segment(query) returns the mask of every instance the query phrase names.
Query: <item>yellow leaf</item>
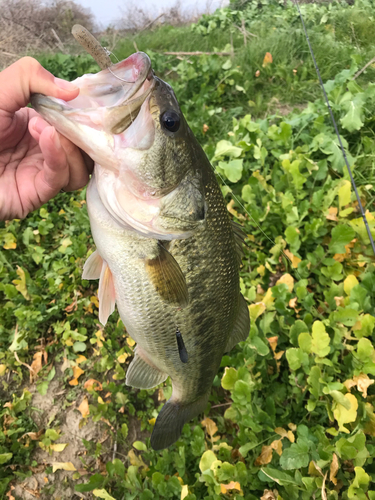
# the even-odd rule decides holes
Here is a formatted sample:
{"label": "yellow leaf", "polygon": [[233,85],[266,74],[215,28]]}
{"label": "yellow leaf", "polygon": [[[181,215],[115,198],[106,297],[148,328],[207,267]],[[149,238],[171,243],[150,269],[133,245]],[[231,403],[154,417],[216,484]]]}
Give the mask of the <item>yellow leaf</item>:
{"label": "yellow leaf", "polygon": [[346,394],[344,397],[349,401],[351,406],[348,411],[345,407],[338,403],[336,403],[334,411],[333,411],[335,419],[336,419],[339,425],[339,431],[349,434],[351,432],[344,427],[344,424],[353,422],[356,420],[357,416],[358,402],[355,396],[351,394]]}
{"label": "yellow leaf", "polygon": [[263,445],[262,448],[261,454],[259,455],[255,461],[255,466],[265,465],[271,462],[272,458],[272,447],[270,446]]}
{"label": "yellow leaf", "polygon": [[344,281],[344,290],[347,295],[350,295],[350,293],[353,287],[357,285],[359,283],[357,279],[354,275],[349,275]]}
{"label": "yellow leaf", "polygon": [[260,499],[261,500],[277,500],[280,498],[277,490],[269,490],[265,489],[263,495]]}
{"label": "yellow leaf", "polygon": [[339,202],[340,212],[342,208],[343,207],[349,204],[351,200],[351,182],[347,180],[343,180],[343,185],[339,190],[338,194],[339,198]]}
{"label": "yellow leaf", "polygon": [[131,347],[133,347],[135,345],[135,341],[130,337],[128,337],[126,338],[127,344]]}
{"label": "yellow leaf", "polygon": [[260,302],[253,304],[249,305],[248,310],[249,308],[250,317],[251,321],[255,321],[266,309],[266,305],[262,302]]}
{"label": "yellow leaf", "polygon": [[78,409],[81,413],[84,418],[88,416],[90,413],[88,401],[89,400],[85,397],[82,401],[78,408]]}
{"label": "yellow leaf", "polygon": [[98,309],[99,307],[99,301],[97,297],[95,296],[91,296],[90,298],[90,302],[94,304]]}
{"label": "yellow leaf", "polygon": [[4,375],[6,371],[7,367],[5,364],[0,364],[0,376]]}
{"label": "yellow leaf", "polygon": [[74,386],[78,385],[78,379],[84,372],[84,370],[83,370],[77,366],[74,366],[73,369],[73,374],[74,378],[71,380],[69,382],[70,385]]}
{"label": "yellow leaf", "polygon": [[271,444],[271,448],[274,450],[281,456],[282,452],[282,439],[280,439],[273,441]]}
{"label": "yellow leaf", "polygon": [[11,233],[6,233],[5,235],[3,248],[6,249],[16,249],[17,245],[17,241],[15,236]]}
{"label": "yellow leaf", "polygon": [[275,352],[276,348],[277,348],[278,336],[268,337],[267,339],[273,352]]}
{"label": "yellow leaf", "polygon": [[267,66],[273,62],[273,59],[271,53],[267,52],[266,53],[263,62],[262,67],[266,67]]}
{"label": "yellow leaf", "polygon": [[36,378],[36,377],[38,373],[42,368],[42,362],[43,352],[41,351],[37,352],[36,352],[33,357],[33,361],[30,367],[32,371],[31,374],[31,375],[33,379]]}
{"label": "yellow leaf", "polygon": [[90,379],[85,382],[84,387],[86,390],[91,391],[91,390],[100,391],[102,390],[102,384],[98,381],[94,379]]}
{"label": "yellow leaf", "polygon": [[270,306],[272,306],[275,300],[275,299],[272,294],[272,290],[273,289],[269,288],[263,298],[262,301],[266,306],[267,310]]}
{"label": "yellow leaf", "polygon": [[291,430],[287,431],[284,429],[280,427],[276,427],[275,432],[283,438],[286,437],[290,442],[294,443],[295,439],[293,432]]}
{"label": "yellow leaf", "polygon": [[25,272],[21,267],[17,266],[17,275],[21,278],[11,281],[16,285],[15,287],[24,297],[26,300],[30,300],[30,296],[28,293],[26,285],[26,277]]}
{"label": "yellow leaf", "polygon": [[155,425],[156,420],[155,416],[154,418],[148,420],[148,423],[151,425]]}
{"label": "yellow leaf", "polygon": [[333,455],[333,459],[330,466],[330,481],[337,485],[337,481],[336,476],[339,469],[338,457],[337,456],[334,452]]}
{"label": "yellow leaf", "polygon": [[87,358],[86,357],[82,355],[78,355],[75,361],[75,362],[77,365],[87,360]]}
{"label": "yellow leaf", "polygon": [[276,283],[276,285],[283,283],[287,285],[290,293],[293,291],[294,283],[294,279],[289,273],[285,273]]}
{"label": "yellow leaf", "polygon": [[220,487],[220,491],[223,495],[224,494],[228,493],[229,490],[236,490],[242,493],[241,487],[239,482],[237,482],[231,481],[229,484],[225,485],[226,484],[221,484]]}
{"label": "yellow leaf", "polygon": [[291,308],[295,309],[297,304],[298,299],[296,298],[298,297],[293,297],[295,298],[290,299],[288,306]]}
{"label": "yellow leaf", "polygon": [[209,418],[208,417],[201,422],[202,426],[206,428],[207,432],[211,438],[218,430],[218,428],[215,422]]}
{"label": "yellow leaf", "polygon": [[117,361],[121,364],[125,362],[128,357],[128,354],[126,353],[124,353],[120,355],[117,359]]}
{"label": "yellow leaf", "polygon": [[361,373],[360,375],[356,376],[355,376],[351,379],[345,381],[344,384],[348,391],[354,386],[357,386],[358,391],[362,392],[363,397],[366,398],[367,396],[367,388],[375,382],[374,380],[369,378],[367,374],[365,374]]}
{"label": "yellow leaf", "polygon": [[98,396],[98,403],[101,404],[105,404],[103,399],[101,398],[103,397]]}
{"label": "yellow leaf", "polygon": [[334,299],[337,307],[342,306],[340,307],[344,307],[345,303],[344,305],[344,297],[335,296]]}
{"label": "yellow leaf", "polygon": [[53,451],[58,452],[62,452],[68,445],[68,443],[59,443],[55,444],[52,444],[48,447]]}
{"label": "yellow leaf", "polygon": [[266,268],[265,267],[264,265],[260,265],[257,269],[257,271],[260,275],[261,276],[263,277],[265,273]]}
{"label": "yellow leaf", "polygon": [[77,470],[73,464],[74,463],[68,462],[62,463],[54,462],[56,463],[52,463],[53,473],[54,473],[58,470],[72,471],[76,471]]}
{"label": "yellow leaf", "polygon": [[337,221],[338,220],[337,215],[338,209],[335,207],[330,207],[328,210],[328,214],[326,214],[326,218],[329,220]]}
{"label": "yellow leaf", "polygon": [[290,260],[293,268],[298,268],[298,265],[301,261],[301,259],[293,254],[287,249],[285,249],[284,252]]}
{"label": "yellow leaf", "polygon": [[181,500],[183,500],[187,497],[189,493],[188,489],[188,485],[183,485],[181,491]]}
{"label": "yellow leaf", "polygon": [[138,457],[136,454],[134,450],[130,450],[128,454],[128,457],[130,461],[131,465],[133,465],[139,467],[144,467],[144,468],[146,472],[149,468],[144,462],[141,456]]}

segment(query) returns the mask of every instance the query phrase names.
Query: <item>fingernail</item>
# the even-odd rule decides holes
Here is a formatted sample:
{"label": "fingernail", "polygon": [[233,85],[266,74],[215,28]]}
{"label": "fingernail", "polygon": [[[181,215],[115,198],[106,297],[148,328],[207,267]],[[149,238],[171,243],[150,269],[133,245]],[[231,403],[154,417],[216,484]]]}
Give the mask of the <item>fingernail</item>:
{"label": "fingernail", "polygon": [[31,124],[32,128],[38,133],[40,134],[43,130],[45,127],[45,122],[42,120],[38,118],[33,118]]}
{"label": "fingernail", "polygon": [[77,86],[72,83],[62,79],[55,77],[54,79],[55,85],[64,90],[71,91],[71,92],[77,90],[78,88]]}

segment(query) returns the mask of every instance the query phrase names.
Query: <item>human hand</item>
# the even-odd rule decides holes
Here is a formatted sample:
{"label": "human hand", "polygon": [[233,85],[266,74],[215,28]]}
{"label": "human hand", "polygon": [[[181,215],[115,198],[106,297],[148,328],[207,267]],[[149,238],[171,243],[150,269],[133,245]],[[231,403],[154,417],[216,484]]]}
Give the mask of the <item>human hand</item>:
{"label": "human hand", "polygon": [[31,57],[24,57],[0,73],[0,220],[26,217],[28,213],[40,207],[63,189],[67,191],[79,189],[87,184],[93,167],[93,161],[74,144],[61,135],[32,109],[25,107],[30,101],[31,94],[39,93],[69,101],[79,95],[79,89],[69,82],[56,78]]}

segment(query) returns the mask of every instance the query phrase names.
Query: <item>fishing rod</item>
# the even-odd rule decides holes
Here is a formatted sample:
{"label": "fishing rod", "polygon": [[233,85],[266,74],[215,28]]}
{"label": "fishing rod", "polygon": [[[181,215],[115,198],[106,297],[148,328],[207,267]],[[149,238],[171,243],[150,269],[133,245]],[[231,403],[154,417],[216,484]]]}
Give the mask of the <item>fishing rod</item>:
{"label": "fishing rod", "polygon": [[336,134],[344,159],[351,181],[355,193],[362,218],[365,225],[366,229],[374,255],[375,255],[375,245],[368,222],[357,188],[347,157],[338,128],[327,94],[324,85],[318,65],[315,56],[308,34],[304,20],[299,5],[299,0],[293,0],[298,12],[303,28],[304,32],[313,61],[315,68],[324,96]]}

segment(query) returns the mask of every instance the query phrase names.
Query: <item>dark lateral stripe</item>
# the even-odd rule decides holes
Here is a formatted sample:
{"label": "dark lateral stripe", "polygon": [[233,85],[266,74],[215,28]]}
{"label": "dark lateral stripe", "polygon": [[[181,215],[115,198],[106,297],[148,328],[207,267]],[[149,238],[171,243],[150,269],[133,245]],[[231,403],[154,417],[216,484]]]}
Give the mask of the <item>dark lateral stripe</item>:
{"label": "dark lateral stripe", "polygon": [[186,363],[188,362],[188,354],[184,344],[183,339],[181,333],[177,327],[176,333],[177,345],[178,345],[179,353],[180,358],[181,362]]}

